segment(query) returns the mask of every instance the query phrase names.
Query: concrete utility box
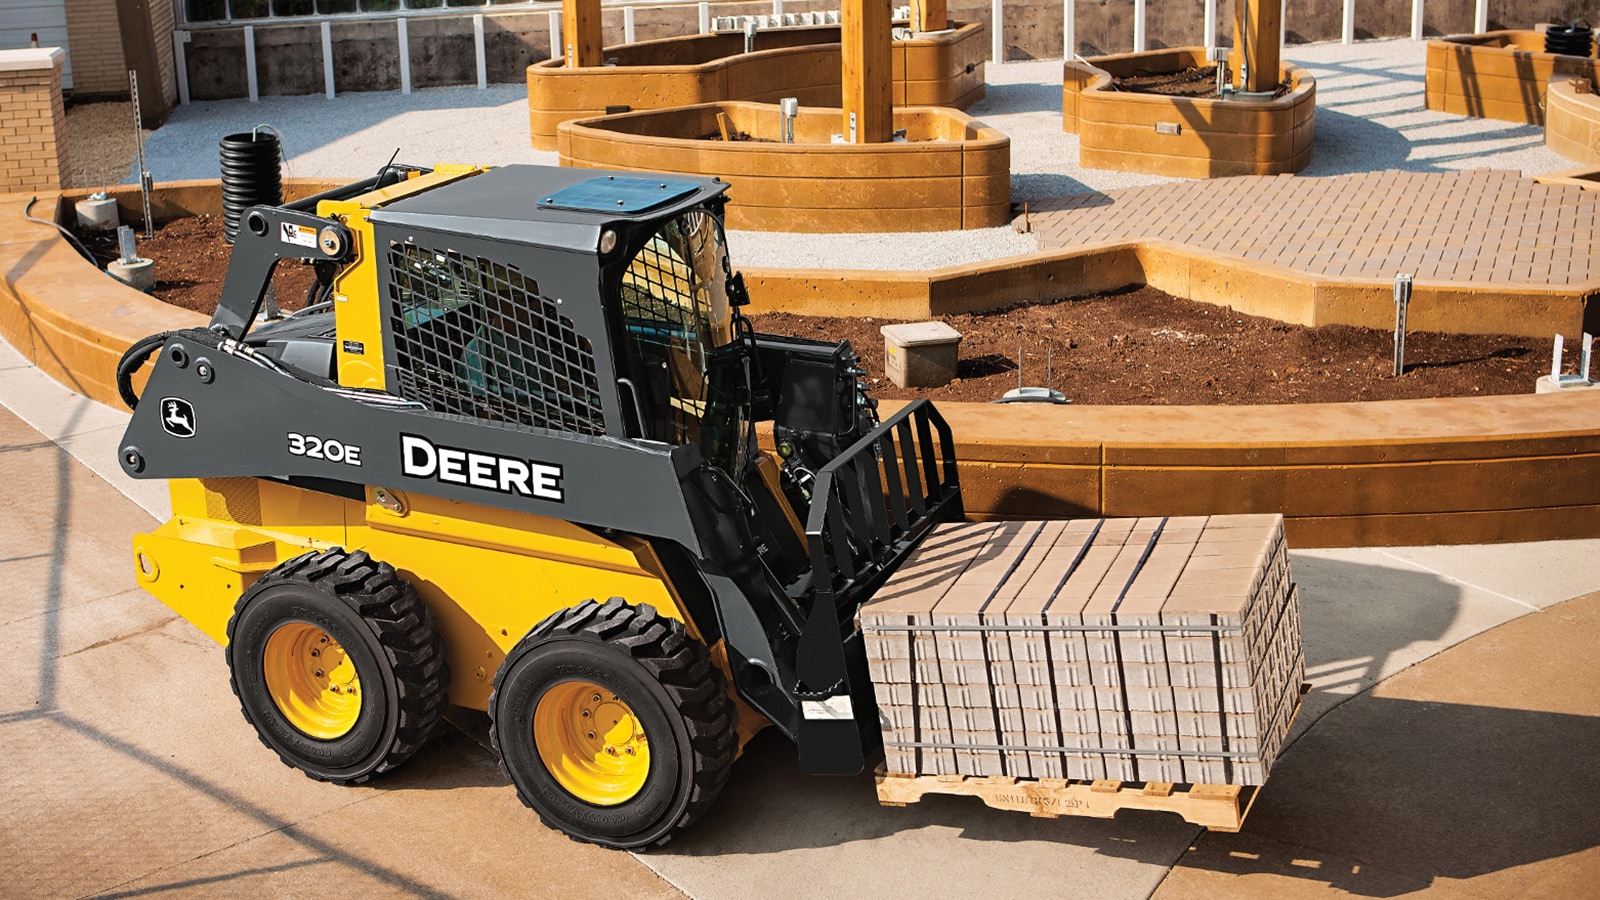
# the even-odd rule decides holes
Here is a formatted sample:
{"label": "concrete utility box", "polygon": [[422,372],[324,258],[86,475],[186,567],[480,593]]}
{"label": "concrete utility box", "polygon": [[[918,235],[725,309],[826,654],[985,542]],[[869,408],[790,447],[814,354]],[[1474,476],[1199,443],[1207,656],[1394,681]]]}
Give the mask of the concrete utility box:
{"label": "concrete utility box", "polygon": [[880,330],[885,340],[885,366],[889,379],[898,387],[940,387],[949,383],[957,371],[960,333],[941,321],[884,325]]}

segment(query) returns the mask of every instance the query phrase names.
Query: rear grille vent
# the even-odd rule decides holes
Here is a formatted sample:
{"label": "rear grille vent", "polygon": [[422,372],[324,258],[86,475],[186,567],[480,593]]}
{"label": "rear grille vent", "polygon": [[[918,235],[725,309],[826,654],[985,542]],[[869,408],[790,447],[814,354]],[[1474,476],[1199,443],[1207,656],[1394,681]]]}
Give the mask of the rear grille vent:
{"label": "rear grille vent", "polygon": [[603,434],[605,430],[592,342],[577,333],[572,320],[559,314],[555,301],[540,295],[537,283],[514,267],[448,250],[432,250],[409,243],[392,243],[389,252],[391,323],[396,353],[397,385],[401,395],[441,412],[585,434]]}

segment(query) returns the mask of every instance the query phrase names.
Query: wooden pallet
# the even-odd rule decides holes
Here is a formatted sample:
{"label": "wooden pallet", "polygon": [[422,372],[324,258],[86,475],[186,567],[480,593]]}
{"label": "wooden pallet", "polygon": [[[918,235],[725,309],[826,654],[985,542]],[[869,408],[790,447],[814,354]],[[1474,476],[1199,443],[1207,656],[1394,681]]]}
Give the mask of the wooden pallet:
{"label": "wooden pallet", "polygon": [[919,801],[927,794],[975,796],[992,808],[1026,812],[1036,817],[1084,816],[1110,818],[1123,809],[1153,810],[1177,813],[1187,821],[1213,831],[1238,832],[1260,788],[1231,785],[1190,785],[1181,787],[1165,782],[1128,783],[1108,780],[1088,782],[1049,779],[1029,780],[1003,776],[973,777],[942,775],[911,776],[879,772],[876,779],[878,798],[881,805],[900,807]]}

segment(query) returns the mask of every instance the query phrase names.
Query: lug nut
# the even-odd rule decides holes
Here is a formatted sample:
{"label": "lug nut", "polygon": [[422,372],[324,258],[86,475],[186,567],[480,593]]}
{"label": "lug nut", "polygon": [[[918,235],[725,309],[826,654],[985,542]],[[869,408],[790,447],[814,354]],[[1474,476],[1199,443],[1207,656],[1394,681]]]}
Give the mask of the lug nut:
{"label": "lug nut", "polygon": [[588,718],[592,715],[589,710],[586,709],[581,712],[581,716],[584,718]]}
{"label": "lug nut", "polygon": [[319,677],[317,678],[323,677],[324,673],[322,669],[317,669],[314,673],[314,677]]}
{"label": "lug nut", "polygon": [[594,703],[598,703],[602,701],[601,695],[595,694],[592,699]]}
{"label": "lug nut", "polygon": [[318,657],[320,655],[320,651],[316,649],[312,649],[310,652],[310,656],[314,657]]}
{"label": "lug nut", "polygon": [[587,737],[592,740],[596,738],[596,732],[592,731],[587,732]]}
{"label": "lug nut", "polygon": [[319,643],[324,644],[328,643],[328,638],[326,635],[319,637]]}

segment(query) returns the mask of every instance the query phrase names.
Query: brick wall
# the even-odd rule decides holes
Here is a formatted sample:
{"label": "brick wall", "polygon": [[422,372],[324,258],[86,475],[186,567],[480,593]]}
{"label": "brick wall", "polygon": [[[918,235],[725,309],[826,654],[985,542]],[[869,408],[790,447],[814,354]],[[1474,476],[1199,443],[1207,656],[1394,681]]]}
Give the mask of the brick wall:
{"label": "brick wall", "polygon": [[73,88],[75,95],[114,94],[126,96],[128,89],[128,79],[115,0],[64,0],[73,71]]}
{"label": "brick wall", "polygon": [[[176,105],[178,101],[178,91],[172,41],[175,22],[173,4],[164,0],[153,0],[148,5],[151,33],[154,39],[155,51],[160,78],[159,88],[168,108]],[[157,86],[141,84],[141,96],[149,96],[148,92],[153,92]]]}
{"label": "brick wall", "polygon": [[0,192],[19,192],[31,190],[58,190],[68,166],[65,143],[64,110],[61,85],[64,51],[57,48],[0,51],[0,108],[6,111],[0,121]]}

